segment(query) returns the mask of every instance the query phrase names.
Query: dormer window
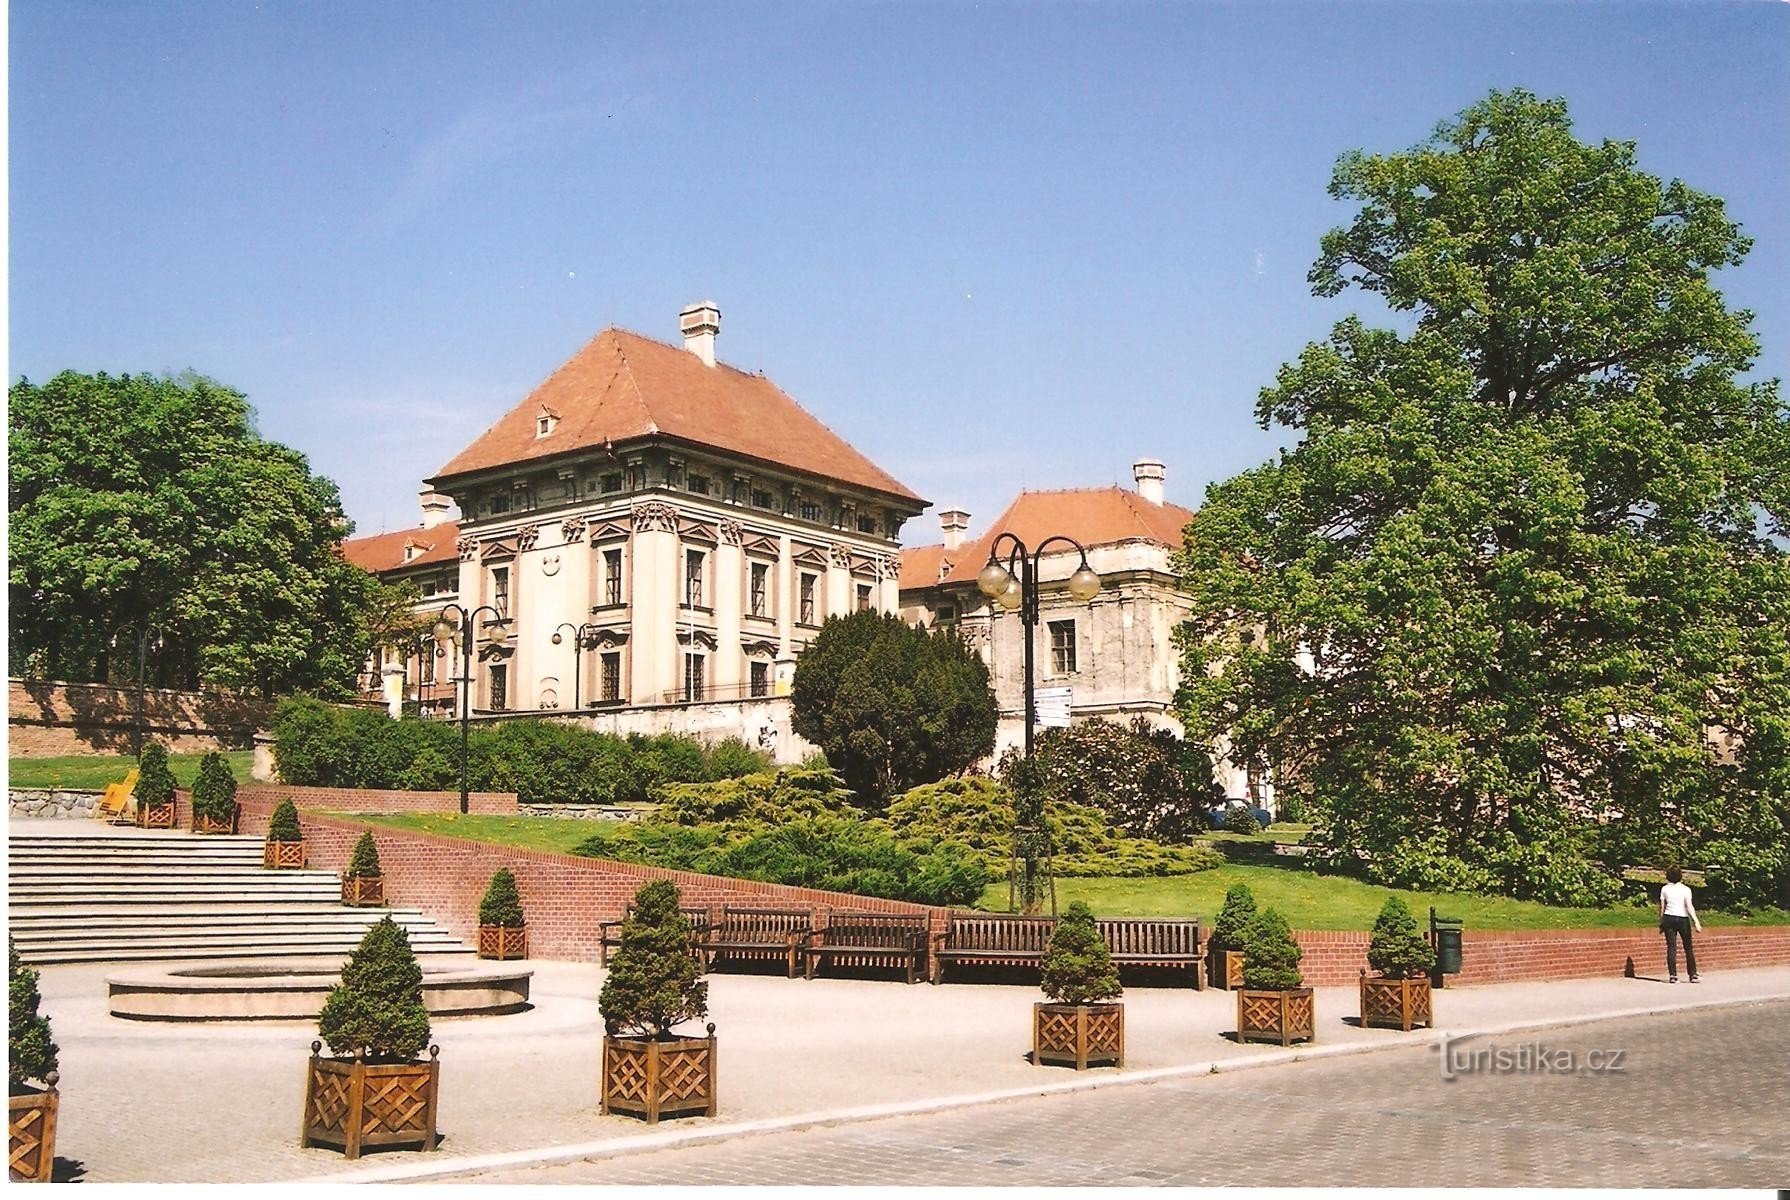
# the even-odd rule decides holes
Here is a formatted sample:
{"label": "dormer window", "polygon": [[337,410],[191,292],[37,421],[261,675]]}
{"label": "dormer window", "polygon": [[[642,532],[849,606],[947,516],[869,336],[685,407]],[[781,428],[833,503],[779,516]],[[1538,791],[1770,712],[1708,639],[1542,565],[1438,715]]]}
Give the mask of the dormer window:
{"label": "dormer window", "polygon": [[409,563],[422,552],[422,548],[413,541],[407,540],[403,547],[403,555],[402,562]]}
{"label": "dormer window", "polygon": [[558,414],[543,406],[537,416],[536,421],[536,439],[544,438],[553,432],[558,420]]}

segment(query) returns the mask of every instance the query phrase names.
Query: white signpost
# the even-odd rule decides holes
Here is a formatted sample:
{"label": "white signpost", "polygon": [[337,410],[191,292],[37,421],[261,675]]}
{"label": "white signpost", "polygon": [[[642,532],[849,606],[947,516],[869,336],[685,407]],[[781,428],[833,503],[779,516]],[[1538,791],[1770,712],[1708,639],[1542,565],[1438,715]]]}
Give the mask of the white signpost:
{"label": "white signpost", "polygon": [[1071,724],[1072,688],[1067,686],[1035,689],[1034,696],[1037,725],[1044,728],[1067,727]]}

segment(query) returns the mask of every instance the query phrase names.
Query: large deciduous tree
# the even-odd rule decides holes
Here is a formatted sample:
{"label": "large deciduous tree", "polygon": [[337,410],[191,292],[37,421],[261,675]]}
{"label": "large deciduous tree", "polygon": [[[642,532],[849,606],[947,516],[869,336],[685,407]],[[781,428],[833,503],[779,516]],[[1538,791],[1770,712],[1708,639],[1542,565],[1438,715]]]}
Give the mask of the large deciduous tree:
{"label": "large deciduous tree", "polygon": [[1180,706],[1191,736],[1229,735],[1239,756],[1266,754],[1309,799],[1341,854],[1367,853],[1384,882],[1495,890],[1552,901],[1607,901],[1619,887],[1610,868],[1627,863],[1716,865],[1711,882],[1730,902],[1756,902],[1784,894],[1790,800],[1790,469],[1790,420],[1775,382],[1746,379],[1758,349],[1747,312],[1727,309],[1709,274],[1740,262],[1750,245],[1717,198],[1639,171],[1633,143],[1574,139],[1564,102],[1495,91],[1407,153],[1341,157],[1330,194],[1361,205],[1353,222],[1326,235],[1310,279],[1320,296],[1360,287],[1406,316],[1396,332],[1349,318],[1281,371],[1256,405],[1259,422],[1301,434],[1277,460],[1211,489],[1179,565],[1202,613],[1179,631],[1185,666]]}
{"label": "large deciduous tree", "polygon": [[13,673],[82,680],[134,674],[135,631],[153,627],[160,641],[147,657],[150,682],[270,693],[301,687],[341,692],[350,684],[370,641],[384,586],[340,557],[340,541],[349,530],[334,483],[311,473],[303,455],[257,436],[244,396],[204,377],[110,376],[63,372],[42,386],[22,379],[9,390],[10,632]]}
{"label": "large deciduous tree", "polygon": [[916,629],[894,616],[866,611],[829,619],[799,661],[793,685],[793,731],[823,749],[829,762],[867,806],[880,809],[891,796],[957,773],[992,752],[998,712],[985,663],[959,638],[949,631]]}

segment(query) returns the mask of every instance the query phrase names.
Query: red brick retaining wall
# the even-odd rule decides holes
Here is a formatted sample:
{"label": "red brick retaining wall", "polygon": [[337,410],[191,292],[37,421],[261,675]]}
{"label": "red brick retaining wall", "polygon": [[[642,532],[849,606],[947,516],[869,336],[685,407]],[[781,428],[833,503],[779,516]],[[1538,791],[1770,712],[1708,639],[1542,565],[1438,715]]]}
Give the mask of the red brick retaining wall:
{"label": "red brick retaining wall", "polygon": [[147,735],[180,753],[249,746],[253,731],[267,724],[273,705],[253,698],[148,688],[140,692],[134,687],[17,679],[9,679],[9,752],[16,756],[47,756],[131,752],[140,715]]}
{"label": "red brick retaining wall", "polygon": [[[390,813],[409,812],[459,812],[459,791],[412,791],[292,786],[280,784],[241,784],[238,790],[239,801],[270,799],[274,803],[289,796],[298,807],[340,811]],[[515,814],[518,810],[517,794],[472,792],[468,796],[470,813],[497,814]]]}

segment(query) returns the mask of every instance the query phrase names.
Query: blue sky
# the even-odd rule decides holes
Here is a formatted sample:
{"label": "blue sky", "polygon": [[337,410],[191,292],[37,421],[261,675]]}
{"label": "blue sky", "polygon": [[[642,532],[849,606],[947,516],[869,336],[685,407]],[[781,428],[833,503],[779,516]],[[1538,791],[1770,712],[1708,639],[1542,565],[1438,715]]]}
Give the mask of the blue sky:
{"label": "blue sky", "polygon": [[768,376],[935,506],[903,533],[908,544],[937,540],[936,508],[963,504],[979,529],[1019,488],[1130,484],[1130,462],[1147,454],[1167,461],[1169,498],[1196,507],[1207,484],[1268,458],[1289,436],[1254,426],[1256,392],[1353,303],[1313,298],[1304,279],[1322,234],[1351,215],[1324,192],[1338,153],[1404,149],[1494,86],[1568,97],[1581,139],[1634,138],[1643,168],[1720,195],[1757,243],[1747,263],[1718,277],[1732,305],[1756,310],[1764,375],[1785,375],[1790,331],[1790,4],[1018,4],[158,3],[13,0],[10,11],[10,377],[196,369],[247,392],[267,436],[297,447],[338,484],[361,534],[414,525],[418,485],[602,327],[614,324],[673,341],[681,305],[712,296],[724,312],[719,357]]}

